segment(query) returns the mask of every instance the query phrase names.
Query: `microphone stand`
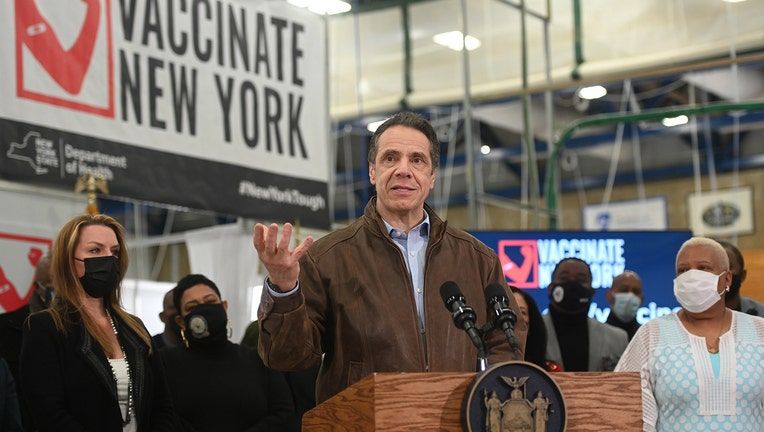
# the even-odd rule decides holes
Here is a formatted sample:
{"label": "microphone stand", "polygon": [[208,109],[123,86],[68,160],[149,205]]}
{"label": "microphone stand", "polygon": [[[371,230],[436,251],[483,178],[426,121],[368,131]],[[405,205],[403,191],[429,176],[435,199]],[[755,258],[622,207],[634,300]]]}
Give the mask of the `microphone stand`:
{"label": "microphone stand", "polygon": [[[480,329],[473,326],[471,332],[471,339],[478,351],[477,355],[476,368],[476,372],[482,372],[487,369],[488,359],[488,349],[483,337],[484,332]],[[458,328],[465,328],[465,321],[469,321],[474,322],[474,311],[468,306],[461,307],[454,311],[452,317],[454,322]]]}
{"label": "microphone stand", "polygon": [[452,281],[446,281],[440,288],[440,294],[447,309],[452,312],[452,319],[457,328],[465,330],[469,336],[471,341],[478,351],[476,369],[479,373],[485,371],[487,368],[488,349],[483,336],[483,333],[480,328],[476,327],[475,322],[477,317],[473,308],[466,305],[464,297],[459,289],[458,285]]}
{"label": "microphone stand", "polygon": [[507,306],[508,301],[501,286],[497,284],[491,284],[486,289],[486,300],[490,310],[492,310],[493,320],[488,322],[481,330],[484,334],[494,328],[500,329],[505,335],[514,353],[516,359],[523,360],[520,354],[519,346],[514,333],[514,325],[517,319],[514,311]]}
{"label": "microphone stand", "polygon": [[476,372],[484,372],[487,368],[488,359],[487,358],[487,349],[484,343],[482,347],[478,348],[478,352],[476,368]]}

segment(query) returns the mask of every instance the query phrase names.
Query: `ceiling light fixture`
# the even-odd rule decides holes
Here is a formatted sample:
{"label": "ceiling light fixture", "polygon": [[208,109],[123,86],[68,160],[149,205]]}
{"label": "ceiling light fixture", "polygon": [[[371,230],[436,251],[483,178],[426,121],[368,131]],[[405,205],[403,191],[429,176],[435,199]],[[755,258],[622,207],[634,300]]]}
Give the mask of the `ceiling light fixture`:
{"label": "ceiling light fixture", "polygon": [[438,44],[456,51],[461,51],[464,43],[466,43],[467,50],[470,51],[474,50],[481,46],[480,40],[468,34],[465,39],[460,31],[450,31],[452,32],[441,33],[433,36],[433,41]]}
{"label": "ceiling light fixture", "polygon": [[491,152],[491,148],[489,145],[485,145],[485,144],[481,146],[481,152],[483,155],[487,155]]}
{"label": "ceiling light fixture", "polygon": [[325,14],[330,15],[345,13],[351,10],[351,5],[345,1],[337,0],[287,0],[287,2],[293,5],[310,10],[312,12],[321,15]]}
{"label": "ceiling light fixture", "polygon": [[582,99],[589,100],[593,100],[598,99],[603,97],[607,94],[607,90],[602,86],[597,85],[595,86],[584,87],[578,90],[578,96]]}
{"label": "ceiling light fixture", "polygon": [[661,122],[665,127],[672,127],[687,124],[689,120],[686,115],[680,115],[676,117],[671,117],[663,118]]}

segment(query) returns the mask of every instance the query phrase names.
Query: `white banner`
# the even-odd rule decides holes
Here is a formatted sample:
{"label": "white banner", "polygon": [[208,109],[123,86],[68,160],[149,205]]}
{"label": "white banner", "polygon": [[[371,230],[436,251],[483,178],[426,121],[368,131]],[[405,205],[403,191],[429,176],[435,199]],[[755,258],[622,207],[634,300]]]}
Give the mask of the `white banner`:
{"label": "white banner", "polygon": [[[76,177],[89,172],[103,177],[114,186],[113,195],[205,209],[248,217],[301,218],[304,225],[328,227],[328,182],[330,177],[325,34],[323,18],[282,1],[207,0],[189,1],[123,0],[18,0],[0,2],[0,27],[8,30],[0,42],[0,55],[5,66],[0,69],[0,93],[5,98],[0,106],[0,177],[13,181],[72,188]],[[262,209],[274,205],[270,215]]]}
{"label": "white banner", "polygon": [[12,311],[26,304],[33,291],[35,270],[41,256],[52,249],[53,243],[59,230],[68,220],[84,211],[86,204],[84,196],[71,196],[50,194],[44,195],[30,188],[21,188],[17,190],[0,189],[0,201],[3,209],[0,213],[0,313]]}
{"label": "white banner", "polygon": [[653,197],[644,199],[614,202],[607,204],[586,205],[583,209],[583,228],[588,231],[619,231],[642,230],[660,231],[668,229],[668,216],[665,197]]}
{"label": "white banner", "polygon": [[186,233],[186,241],[192,273],[205,275],[216,284],[221,292],[222,298],[228,302],[228,316],[233,328],[231,341],[239,343],[250,321],[252,298],[252,287],[263,282],[264,275],[259,274],[259,262],[252,241],[252,236],[245,233],[240,225],[232,224],[203,229]]}

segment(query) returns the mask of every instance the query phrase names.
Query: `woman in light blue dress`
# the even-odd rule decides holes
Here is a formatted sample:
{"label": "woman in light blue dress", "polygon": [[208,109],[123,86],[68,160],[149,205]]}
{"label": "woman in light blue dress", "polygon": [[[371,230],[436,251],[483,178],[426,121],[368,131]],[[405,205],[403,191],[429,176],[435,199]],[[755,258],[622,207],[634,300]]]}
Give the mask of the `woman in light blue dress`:
{"label": "woman in light blue dress", "polygon": [[684,243],[677,254],[674,293],[682,308],[678,312],[651,320],[640,328],[622,356],[615,371],[641,371],[643,408],[643,431],[764,431],[764,319],[726,309],[724,298],[732,281],[726,251],[714,240],[696,236]]}

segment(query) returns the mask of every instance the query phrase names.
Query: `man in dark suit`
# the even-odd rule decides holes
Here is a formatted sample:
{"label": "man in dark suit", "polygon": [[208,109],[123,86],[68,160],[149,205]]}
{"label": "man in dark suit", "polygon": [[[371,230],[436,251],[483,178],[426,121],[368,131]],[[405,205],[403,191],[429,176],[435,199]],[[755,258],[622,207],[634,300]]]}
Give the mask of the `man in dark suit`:
{"label": "man in dark suit", "polygon": [[547,358],[561,366],[564,371],[612,371],[628,344],[628,336],[625,330],[601,322],[587,316],[594,290],[592,286],[592,274],[588,263],[578,258],[570,257],[561,260],[552,272],[552,281],[548,287],[550,299],[549,312],[542,316],[547,330]]}

